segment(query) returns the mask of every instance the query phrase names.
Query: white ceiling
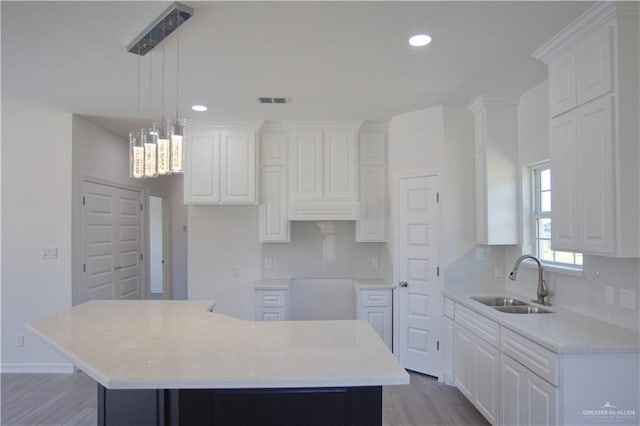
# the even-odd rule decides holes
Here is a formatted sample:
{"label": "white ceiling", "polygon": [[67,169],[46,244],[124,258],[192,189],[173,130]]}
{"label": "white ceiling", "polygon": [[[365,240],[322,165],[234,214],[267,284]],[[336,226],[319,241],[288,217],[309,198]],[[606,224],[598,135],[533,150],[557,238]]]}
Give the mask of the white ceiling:
{"label": "white ceiling", "polygon": [[[193,17],[180,28],[180,114],[187,118],[205,118],[214,120],[310,118],[387,119],[395,114],[441,104],[465,104],[479,94],[516,96],[546,78],[546,67],[529,56],[533,51],[590,6],[590,2],[233,2],[183,2],[195,9]],[[125,48],[171,2],[2,2],[2,101],[34,103],[52,109],[84,115],[122,136],[135,128],[139,93],[142,118],[161,116],[162,44],[140,60]],[[176,100],[175,33],[165,41],[165,114],[174,116]],[[432,34],[433,43],[425,48],[411,48],[407,38],[418,31]],[[290,96],[291,105],[258,105],[258,96]],[[208,113],[193,113],[189,108],[194,102],[209,105]],[[152,109],[149,113],[150,61]]]}

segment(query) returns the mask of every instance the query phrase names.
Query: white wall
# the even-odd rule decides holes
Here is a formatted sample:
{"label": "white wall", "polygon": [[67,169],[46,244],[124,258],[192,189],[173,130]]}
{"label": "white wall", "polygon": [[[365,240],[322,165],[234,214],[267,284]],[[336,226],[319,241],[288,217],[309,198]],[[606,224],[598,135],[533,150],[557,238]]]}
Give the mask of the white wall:
{"label": "white wall", "polygon": [[[624,288],[640,293],[640,259],[620,259],[592,256],[584,256],[584,274],[577,276],[547,271],[546,276],[552,294],[551,302],[556,305],[632,329],[640,330],[640,317],[638,309],[634,311],[619,306],[619,290]],[[519,136],[519,164],[525,177],[528,166],[549,159],[548,118],[548,85],[546,81],[523,93],[518,108]],[[537,272],[532,269],[521,268],[516,282],[505,280],[507,289],[531,298],[535,297],[537,285]],[[506,271],[510,269],[517,258],[524,251],[520,245],[506,251]],[[613,286],[615,303],[610,305],[604,302],[604,285]]]}
{"label": "white wall", "polygon": [[401,114],[391,117],[388,128],[388,167],[390,182],[392,182],[393,175],[400,172],[415,170],[441,171],[444,157],[443,150],[444,133],[443,112],[443,106],[439,106]]}
{"label": "white wall", "polygon": [[[2,114],[2,242],[4,249],[2,253],[2,371],[41,371],[70,370],[71,364],[25,328],[26,323],[71,306],[71,180],[72,118],[70,114],[54,113],[10,105],[3,101]],[[59,257],[54,260],[40,259],[42,247],[57,247]],[[23,347],[16,347],[16,337],[25,335]]]}
{"label": "white wall", "polygon": [[188,206],[188,295],[189,299],[216,300],[216,312],[250,320],[254,318],[254,286],[260,278],[261,268],[261,248],[258,239],[258,206]]}

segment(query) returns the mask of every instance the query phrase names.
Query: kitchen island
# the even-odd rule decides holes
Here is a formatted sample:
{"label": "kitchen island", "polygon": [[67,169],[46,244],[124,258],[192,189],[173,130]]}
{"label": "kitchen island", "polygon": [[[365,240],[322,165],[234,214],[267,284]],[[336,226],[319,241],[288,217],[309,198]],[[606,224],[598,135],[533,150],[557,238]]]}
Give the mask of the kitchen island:
{"label": "kitchen island", "polygon": [[29,327],[58,350],[98,383],[98,425],[150,424],[158,425],[173,424],[382,424],[382,386],[406,384],[410,378],[367,322],[361,321],[250,322],[211,312],[211,301],[91,301],[31,323]]}

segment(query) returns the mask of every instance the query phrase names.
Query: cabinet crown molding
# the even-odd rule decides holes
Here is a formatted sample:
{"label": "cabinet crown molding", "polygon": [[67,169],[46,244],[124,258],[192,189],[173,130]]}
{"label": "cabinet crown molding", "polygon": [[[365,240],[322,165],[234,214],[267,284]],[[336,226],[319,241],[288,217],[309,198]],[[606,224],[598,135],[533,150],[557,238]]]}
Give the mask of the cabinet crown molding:
{"label": "cabinet crown molding", "polygon": [[283,122],[284,127],[291,129],[345,129],[357,131],[363,124],[365,120],[299,120],[288,120]]}
{"label": "cabinet crown molding", "polygon": [[539,60],[548,65],[551,61],[566,49],[574,45],[586,35],[601,25],[611,22],[619,15],[638,15],[638,2],[625,2],[603,1],[597,3],[532,53],[534,59]]}
{"label": "cabinet crown molding", "polygon": [[226,130],[254,128],[257,131],[263,124],[265,120],[239,121],[216,121],[204,120],[200,119],[198,120],[187,120],[186,125],[187,128],[206,128],[214,130]]}
{"label": "cabinet crown molding", "polygon": [[467,106],[475,115],[481,110],[489,106],[517,106],[518,100],[515,98],[504,96],[487,96],[483,95],[477,97],[470,102]]}

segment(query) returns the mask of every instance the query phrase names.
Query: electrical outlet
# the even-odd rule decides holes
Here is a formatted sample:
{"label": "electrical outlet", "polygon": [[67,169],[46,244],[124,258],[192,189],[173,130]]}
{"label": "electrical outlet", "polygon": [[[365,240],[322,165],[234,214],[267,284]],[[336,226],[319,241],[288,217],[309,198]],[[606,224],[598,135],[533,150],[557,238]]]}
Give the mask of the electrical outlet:
{"label": "electrical outlet", "polygon": [[627,309],[636,310],[636,303],[635,299],[636,297],[636,292],[631,290],[620,289],[620,306]]}
{"label": "electrical outlet", "polygon": [[476,247],[475,255],[476,259],[476,260],[480,261],[484,260],[485,256],[484,248],[482,247]]}
{"label": "electrical outlet", "polygon": [[232,270],[232,274],[234,278],[238,278],[239,276],[239,268],[237,267],[233,267]]}
{"label": "electrical outlet", "polygon": [[371,268],[376,269],[380,268],[379,267],[379,258],[377,257],[371,257]]}
{"label": "electrical outlet", "polygon": [[268,257],[265,257],[264,260],[264,268],[267,269],[272,269],[273,265],[273,261],[272,258]]}
{"label": "electrical outlet", "polygon": [[614,302],[614,291],[612,286],[605,286],[604,291],[605,299],[605,303],[609,304],[613,304]]}
{"label": "electrical outlet", "polygon": [[16,346],[21,347],[25,346],[24,345],[24,336],[22,335],[18,335],[16,339]]}
{"label": "electrical outlet", "polygon": [[58,249],[55,247],[45,247],[41,248],[41,258],[44,259],[57,259],[58,255]]}
{"label": "electrical outlet", "polygon": [[503,265],[494,265],[494,277],[497,278],[502,278],[504,275]]}

